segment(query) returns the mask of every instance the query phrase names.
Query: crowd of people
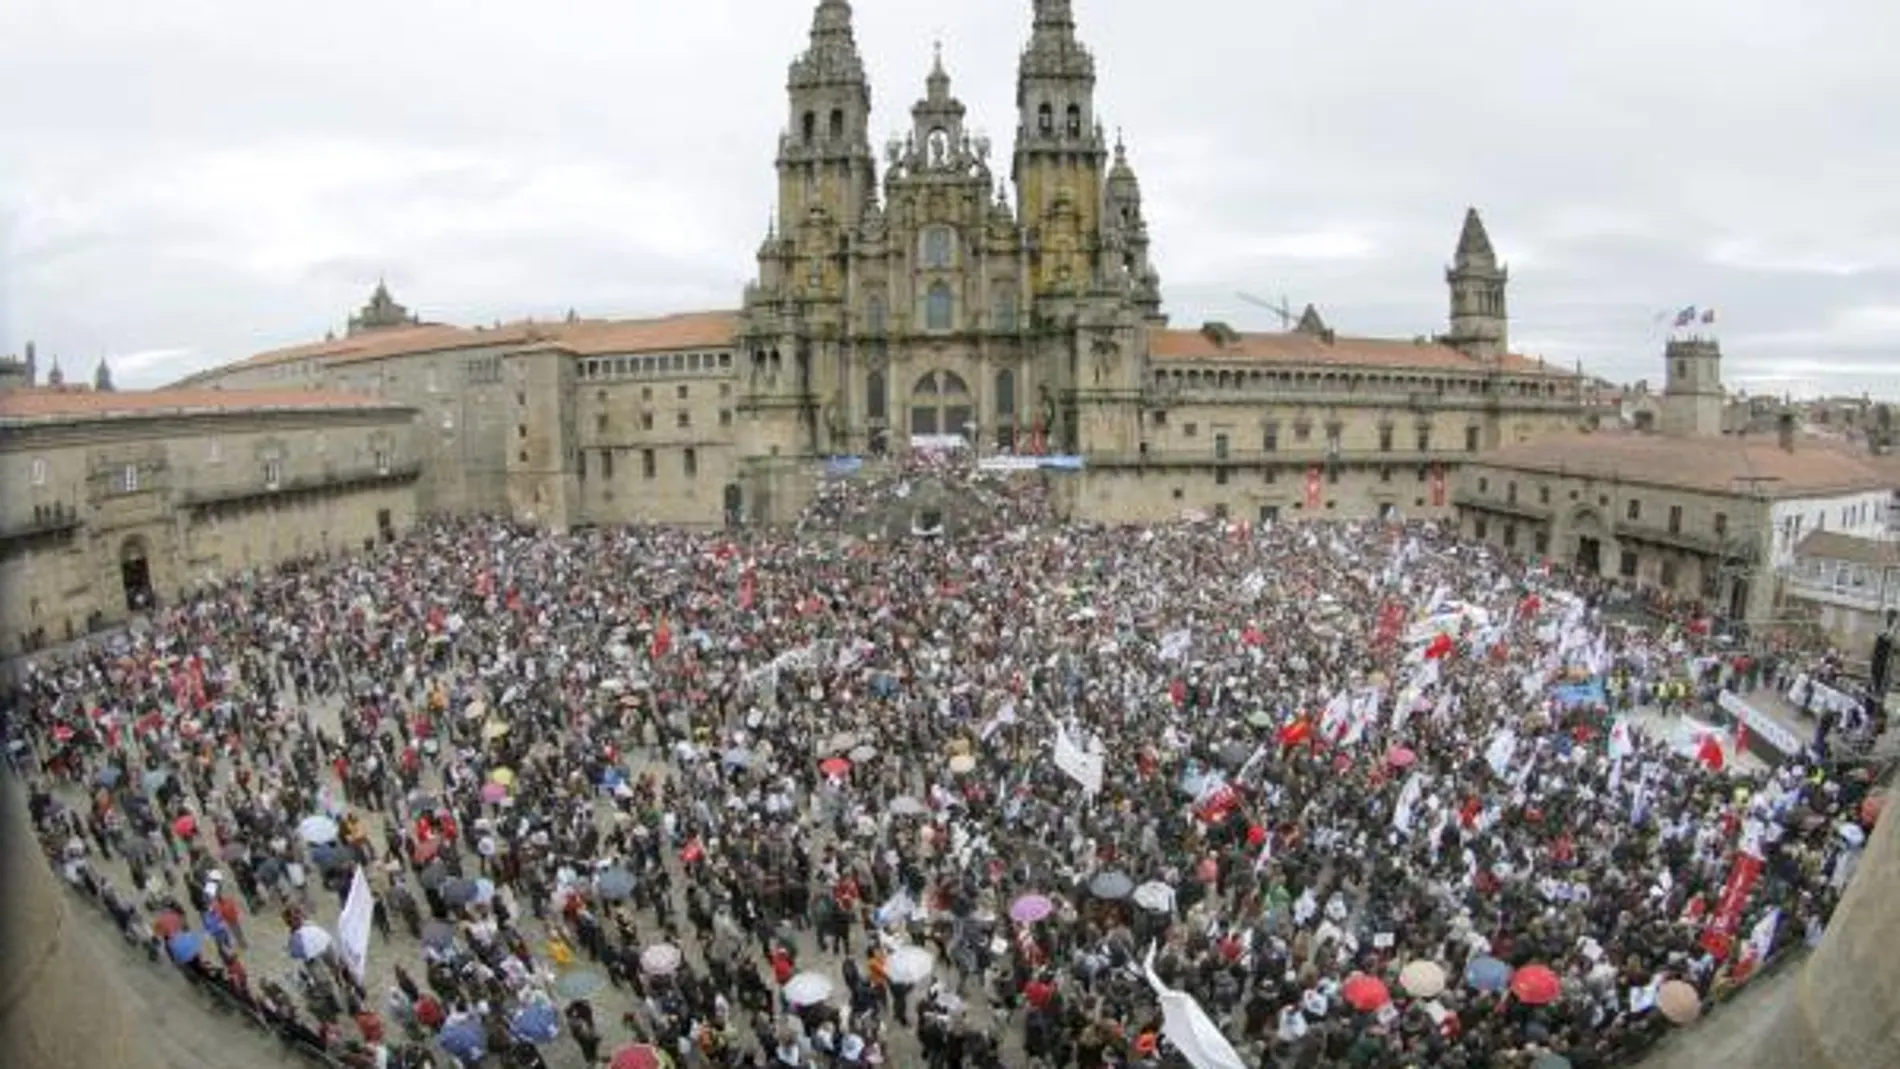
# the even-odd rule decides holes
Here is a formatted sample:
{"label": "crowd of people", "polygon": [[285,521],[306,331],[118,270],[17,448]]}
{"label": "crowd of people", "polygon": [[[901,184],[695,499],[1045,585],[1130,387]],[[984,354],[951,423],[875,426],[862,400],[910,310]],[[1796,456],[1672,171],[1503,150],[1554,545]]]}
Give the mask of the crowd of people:
{"label": "crowd of people", "polygon": [[[1865,777],[1794,757],[1774,768],[1743,760],[1712,718],[1688,736],[1644,710],[1702,679],[1745,690],[1777,676],[1771,653],[1606,621],[1598,587],[1416,524],[1240,525],[1213,520],[1131,529],[1056,522],[1049,476],[940,464],[837,479],[797,531],[595,530],[556,535],[491,520],[437,521],[365,554],[234,581],[155,614],[112,642],[41,656],[20,677],[7,734],[48,853],[67,880],[105,901],[127,937],[344,1064],[905,1067],[1604,1066],[1628,1063],[1714,991],[1743,980],[1783,947],[1817,938],[1851,873],[1881,800]],[[898,509],[926,483],[957,519],[908,538],[844,521]],[[367,956],[342,914],[360,880],[374,906]]]}

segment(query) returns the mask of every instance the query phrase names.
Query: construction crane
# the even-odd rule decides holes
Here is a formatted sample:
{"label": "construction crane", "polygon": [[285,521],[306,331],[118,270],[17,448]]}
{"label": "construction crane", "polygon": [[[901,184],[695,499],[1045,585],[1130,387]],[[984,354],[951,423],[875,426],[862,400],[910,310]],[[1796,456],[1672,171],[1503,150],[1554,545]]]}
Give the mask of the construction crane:
{"label": "construction crane", "polygon": [[1243,292],[1237,292],[1236,297],[1271,313],[1278,317],[1283,331],[1290,330],[1301,316],[1292,310],[1286,296],[1282,295],[1277,303]]}

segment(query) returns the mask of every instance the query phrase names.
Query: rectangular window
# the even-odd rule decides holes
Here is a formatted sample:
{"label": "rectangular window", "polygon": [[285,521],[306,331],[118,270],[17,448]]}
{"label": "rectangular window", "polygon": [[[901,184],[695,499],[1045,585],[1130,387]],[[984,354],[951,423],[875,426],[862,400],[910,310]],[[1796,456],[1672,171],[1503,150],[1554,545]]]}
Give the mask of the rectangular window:
{"label": "rectangular window", "polygon": [[1429,427],[1419,427],[1416,433],[1416,441],[1417,451],[1422,453],[1430,451],[1431,443],[1431,431]]}
{"label": "rectangular window", "polygon": [[1488,537],[1488,520],[1482,517],[1474,519],[1473,531],[1474,538],[1479,541],[1485,541]]}
{"label": "rectangular window", "polygon": [[1466,428],[1465,443],[1465,451],[1472,453],[1479,452],[1481,437],[1481,428],[1477,426],[1470,426]]}
{"label": "rectangular window", "polygon": [[1638,521],[1641,517],[1641,501],[1636,499],[1632,499],[1627,503],[1626,512],[1628,521]]}
{"label": "rectangular window", "polygon": [[1393,451],[1394,433],[1391,427],[1380,427],[1379,432],[1378,447],[1380,452],[1389,452]]}
{"label": "rectangular window", "polygon": [[1516,504],[1518,499],[1518,484],[1514,481],[1508,481],[1506,491],[1506,499],[1509,504]]}
{"label": "rectangular window", "polygon": [[1217,433],[1214,437],[1214,452],[1216,459],[1224,461],[1229,459],[1229,436],[1225,433]]}
{"label": "rectangular window", "polygon": [[733,420],[733,412],[729,409],[720,409],[718,417],[720,427],[731,427]]}
{"label": "rectangular window", "polygon": [[1263,451],[1271,453],[1277,451],[1279,438],[1279,428],[1277,424],[1269,424],[1264,428],[1263,441]]}
{"label": "rectangular window", "polygon": [[1183,435],[1190,438],[1197,436],[1198,427],[1196,423],[1189,422],[1183,425]]}
{"label": "rectangular window", "polygon": [[265,461],[264,470],[264,484],[267,489],[276,489],[281,485],[282,477],[282,462],[278,459],[270,459]]}
{"label": "rectangular window", "polygon": [[389,474],[391,466],[389,453],[385,450],[377,450],[374,455],[374,461],[377,474],[382,475]]}
{"label": "rectangular window", "polygon": [[1326,436],[1326,450],[1328,454],[1336,456],[1342,451],[1343,429],[1336,427],[1329,427]]}
{"label": "rectangular window", "polygon": [[1619,567],[1619,573],[1621,577],[1628,579],[1633,578],[1637,575],[1638,567],[1638,557],[1634,551],[1625,550],[1620,554]]}
{"label": "rectangular window", "polygon": [[1678,581],[1678,566],[1674,561],[1664,560],[1660,566],[1659,579],[1661,587],[1671,590],[1675,589]]}
{"label": "rectangular window", "polygon": [[641,429],[649,431],[653,429],[653,414],[649,411],[642,411],[640,418]]}
{"label": "rectangular window", "polygon": [[677,398],[683,400],[688,398],[689,394],[689,386],[682,384],[677,387]]}
{"label": "rectangular window", "polygon": [[602,449],[600,455],[601,474],[604,479],[611,480],[614,476],[614,452],[610,449]]}
{"label": "rectangular window", "polygon": [[1259,507],[1258,516],[1260,524],[1271,524],[1277,521],[1279,517],[1279,505],[1263,505]]}
{"label": "rectangular window", "polygon": [[1534,552],[1540,556],[1544,555],[1548,553],[1549,540],[1549,534],[1543,531],[1539,531],[1534,534],[1533,542],[1534,546]]}
{"label": "rectangular window", "polygon": [[676,425],[680,428],[687,428],[691,426],[691,415],[689,411],[681,410],[676,415]]}
{"label": "rectangular window", "polygon": [[1229,481],[1230,469],[1223,467],[1215,469],[1215,481],[1216,485],[1225,486]]}
{"label": "rectangular window", "polygon": [[683,472],[686,477],[692,478],[697,476],[697,454],[695,448],[689,447],[683,450]]}
{"label": "rectangular window", "polygon": [[577,464],[576,469],[577,479],[581,481],[585,481],[588,475],[588,465],[587,460],[588,452],[585,450],[579,450],[576,455]]}
{"label": "rectangular window", "polygon": [[1506,550],[1515,550],[1517,542],[1517,526],[1512,523],[1505,523],[1503,530],[1502,544]]}
{"label": "rectangular window", "polygon": [[122,467],[121,478],[121,491],[127,493],[136,493],[139,489],[139,470],[137,464],[127,464]]}
{"label": "rectangular window", "polygon": [[1719,538],[1726,537],[1728,532],[1728,518],[1726,514],[1718,512],[1714,514],[1713,521],[1713,530],[1715,535]]}
{"label": "rectangular window", "polygon": [[1671,505],[1669,508],[1667,528],[1670,534],[1680,534],[1682,522],[1682,508],[1678,505]]}
{"label": "rectangular window", "polygon": [[655,478],[657,470],[656,455],[654,449],[642,449],[642,473],[644,478],[649,479]]}
{"label": "rectangular window", "polygon": [[212,438],[208,441],[207,450],[207,461],[214,464],[221,463],[222,457],[221,440],[216,438]]}
{"label": "rectangular window", "polygon": [[43,486],[47,478],[47,464],[44,458],[36,457],[30,461],[30,481],[33,486]]}

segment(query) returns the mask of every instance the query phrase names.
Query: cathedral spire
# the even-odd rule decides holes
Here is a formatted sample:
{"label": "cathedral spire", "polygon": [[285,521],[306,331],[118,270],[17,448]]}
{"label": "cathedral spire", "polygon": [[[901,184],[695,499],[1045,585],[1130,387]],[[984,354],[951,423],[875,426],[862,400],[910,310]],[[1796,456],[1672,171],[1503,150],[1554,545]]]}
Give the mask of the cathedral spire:
{"label": "cathedral spire", "polygon": [[1467,209],[1453,262],[1459,268],[1496,268],[1496,255],[1481,218],[1476,208],[1472,207]]}
{"label": "cathedral spire", "polygon": [[1059,32],[1071,32],[1075,29],[1071,0],[1034,0],[1034,27],[1037,31],[1048,30]]}

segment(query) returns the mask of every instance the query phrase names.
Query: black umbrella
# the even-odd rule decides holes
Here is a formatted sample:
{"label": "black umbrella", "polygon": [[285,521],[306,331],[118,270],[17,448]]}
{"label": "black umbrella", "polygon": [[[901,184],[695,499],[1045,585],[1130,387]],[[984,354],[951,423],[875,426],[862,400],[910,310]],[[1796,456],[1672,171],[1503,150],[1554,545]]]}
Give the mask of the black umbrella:
{"label": "black umbrella", "polygon": [[439,893],[445,902],[453,907],[462,907],[475,900],[478,894],[478,889],[475,881],[464,878],[455,878],[442,883],[439,889]]}

